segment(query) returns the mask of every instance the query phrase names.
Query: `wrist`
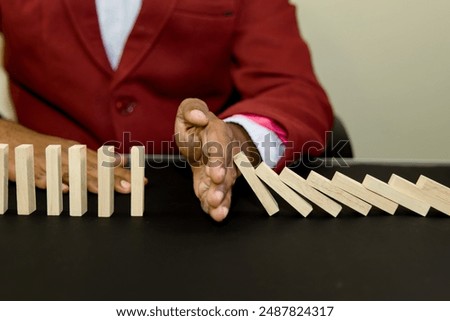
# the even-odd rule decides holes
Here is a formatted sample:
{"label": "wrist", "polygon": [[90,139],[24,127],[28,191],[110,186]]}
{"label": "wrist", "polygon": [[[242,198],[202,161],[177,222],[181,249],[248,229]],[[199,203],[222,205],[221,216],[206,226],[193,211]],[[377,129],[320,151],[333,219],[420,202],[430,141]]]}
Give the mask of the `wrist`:
{"label": "wrist", "polygon": [[241,126],[235,123],[226,123],[231,130],[233,137],[233,139],[239,143],[239,151],[243,151],[249,159],[253,166],[257,166],[261,161],[261,156],[255,144],[250,137],[246,130]]}

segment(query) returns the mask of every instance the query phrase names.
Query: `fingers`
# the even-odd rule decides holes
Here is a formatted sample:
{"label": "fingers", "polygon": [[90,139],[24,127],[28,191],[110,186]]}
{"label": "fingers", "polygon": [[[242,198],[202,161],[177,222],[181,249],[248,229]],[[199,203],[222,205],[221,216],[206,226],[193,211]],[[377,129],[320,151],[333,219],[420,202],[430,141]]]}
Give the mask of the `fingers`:
{"label": "fingers", "polygon": [[226,123],[217,118],[211,121],[208,127],[208,131],[204,134],[207,136],[203,139],[207,141],[204,149],[208,162],[205,169],[207,174],[216,185],[223,184],[227,174],[228,170],[233,169],[234,165],[232,159],[232,147],[234,142],[231,131],[229,129]]}
{"label": "fingers", "polygon": [[234,140],[233,133],[226,123],[215,116],[210,116],[207,126],[197,133],[202,143],[201,151],[205,160],[200,164],[196,164],[192,167],[194,176],[194,190],[201,203],[202,209],[212,217],[215,221],[222,221],[227,217],[231,203],[231,191],[237,176],[237,171],[232,161],[232,154]]}
{"label": "fingers", "polygon": [[[131,193],[131,171],[125,168],[116,166],[114,169],[114,190],[119,193],[123,194],[127,194]],[[98,193],[98,176],[97,165],[90,167],[87,171],[87,185],[88,191],[94,193]],[[145,177],[142,183],[145,185],[148,183],[148,179]]]}
{"label": "fingers", "polygon": [[201,200],[202,209],[211,216],[211,218],[218,222],[222,221],[227,217],[231,203],[231,197],[232,191],[231,186],[227,186],[218,186],[210,188],[203,196]]}
{"label": "fingers", "polygon": [[[120,192],[118,193],[126,194],[131,193],[131,173],[129,170],[122,168],[116,168],[115,171],[114,185],[115,191]],[[145,180],[141,183],[146,184]]]}
{"label": "fingers", "polygon": [[[126,164],[127,158],[121,154],[116,154],[114,173],[114,188],[117,193],[127,194],[131,192],[131,174],[130,170],[122,167]],[[87,151],[86,168],[87,190],[92,193],[98,193],[98,182],[97,159],[97,152],[90,150]],[[36,168],[35,166],[35,184],[37,188],[45,189],[47,184],[46,179],[45,159],[39,161],[39,157],[35,157]],[[63,156],[62,163],[62,190],[64,194],[70,191],[69,183],[69,168],[66,155]],[[148,184],[148,179],[144,178],[143,184]]]}
{"label": "fingers", "polygon": [[46,174],[44,170],[38,169],[39,170],[35,170],[35,183],[36,187],[42,189],[46,189],[47,184],[46,179]]}
{"label": "fingers", "polygon": [[214,183],[211,177],[206,172],[206,168],[202,168],[194,171],[194,190],[201,203],[202,209],[211,216],[214,220],[219,222],[222,221],[227,217],[231,203],[232,187],[233,186],[237,176],[237,171],[233,168],[227,169],[224,174],[224,178],[220,184]]}

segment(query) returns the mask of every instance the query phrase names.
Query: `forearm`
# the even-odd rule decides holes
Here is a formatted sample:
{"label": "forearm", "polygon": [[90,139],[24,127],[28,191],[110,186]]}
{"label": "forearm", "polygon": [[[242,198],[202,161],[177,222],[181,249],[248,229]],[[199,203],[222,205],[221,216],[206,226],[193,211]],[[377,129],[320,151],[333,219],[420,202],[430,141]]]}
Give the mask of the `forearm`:
{"label": "forearm", "polygon": [[5,144],[9,144],[11,149],[21,144],[36,144],[40,145],[44,144],[48,145],[53,144],[60,144],[63,148],[67,148],[77,143],[78,142],[62,139],[62,138],[41,134],[28,128],[27,128],[20,124],[9,120],[0,119],[0,142]]}

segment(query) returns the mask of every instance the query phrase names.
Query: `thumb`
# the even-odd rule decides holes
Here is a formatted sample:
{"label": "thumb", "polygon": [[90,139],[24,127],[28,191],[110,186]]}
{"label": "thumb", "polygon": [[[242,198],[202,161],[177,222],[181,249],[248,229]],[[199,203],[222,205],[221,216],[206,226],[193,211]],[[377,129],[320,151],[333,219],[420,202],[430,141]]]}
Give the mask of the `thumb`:
{"label": "thumb", "polygon": [[198,99],[185,99],[179,106],[175,122],[175,141],[182,155],[184,155],[192,164],[197,163],[202,160],[202,133],[204,128],[208,125],[211,114],[206,104],[202,101]]}
{"label": "thumb", "polygon": [[[205,102],[199,99],[188,98],[184,100],[180,105],[177,112],[176,121],[176,126],[178,125],[186,128],[195,127],[204,127],[208,125],[210,112]],[[183,131],[181,127],[178,131],[176,127],[176,131],[177,132]]]}

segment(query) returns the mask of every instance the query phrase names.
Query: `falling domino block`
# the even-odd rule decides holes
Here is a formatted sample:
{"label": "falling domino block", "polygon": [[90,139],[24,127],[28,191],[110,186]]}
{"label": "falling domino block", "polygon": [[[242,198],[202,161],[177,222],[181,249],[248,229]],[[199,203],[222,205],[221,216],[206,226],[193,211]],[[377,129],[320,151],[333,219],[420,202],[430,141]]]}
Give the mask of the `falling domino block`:
{"label": "falling domino block", "polygon": [[416,185],[399,176],[392,174],[388,182],[388,184],[398,191],[418,200],[431,205],[428,201],[425,193],[419,189]]}
{"label": "falling domino block", "polygon": [[302,215],[306,218],[312,210],[312,206],[291,189],[281,181],[280,177],[265,163],[261,163],[255,170],[256,175],[284,199],[292,206]]}
{"label": "falling domino block", "polygon": [[421,175],[417,181],[416,185],[424,194],[429,204],[434,208],[450,216],[450,189],[447,187],[425,176]]}
{"label": "falling domino block", "polygon": [[4,214],[8,208],[8,168],[9,146],[6,144],[0,144],[0,215]]}
{"label": "falling domino block", "polygon": [[366,202],[354,196],[331,183],[331,181],[315,172],[312,170],[308,176],[307,181],[311,186],[315,188],[321,192],[351,208],[361,214],[367,216],[372,206]]}
{"label": "falling domino block", "polygon": [[133,146],[131,149],[130,161],[131,163],[131,216],[136,217],[143,216],[144,208],[144,188],[145,166],[145,150],[143,146]]}
{"label": "falling domino block", "polygon": [[363,184],[366,188],[407,208],[419,214],[420,215],[424,216],[429,212],[430,206],[424,202],[403,193],[395,189],[389,185],[384,182],[377,179],[367,174],[364,179]]}
{"label": "falling domino block", "polygon": [[284,183],[312,202],[320,207],[334,217],[338,215],[342,209],[342,206],[337,203],[323,194],[313,188],[307,183],[305,179],[298,175],[288,168],[284,168],[279,177]]}
{"label": "falling domino block", "polygon": [[68,148],[69,166],[69,208],[70,216],[82,216],[87,210],[87,184],[86,161],[86,145],[75,145]]}
{"label": "falling domino block", "polygon": [[103,146],[98,149],[97,153],[97,157],[98,165],[97,163],[98,175],[98,217],[110,217],[114,211],[114,173],[115,163],[114,150],[114,146]]}
{"label": "falling domino block", "polygon": [[61,155],[61,145],[49,145],[46,149],[46,172],[47,194],[47,215],[52,216],[59,216],[63,209],[62,182]]}
{"label": "falling domino block", "polygon": [[34,173],[34,150],[33,145],[25,144],[15,148],[15,163],[16,179],[17,201],[17,213],[20,215],[28,215],[36,210],[35,176]]}
{"label": "falling domino block", "polygon": [[392,215],[394,214],[398,207],[398,204],[367,189],[363,185],[357,181],[337,171],[332,178],[332,184],[359,198],[376,207]]}
{"label": "falling domino block", "polygon": [[246,180],[253,191],[269,215],[271,216],[278,212],[279,208],[277,203],[269,191],[259,179],[256,175],[255,170],[251,163],[244,153],[240,152],[234,156],[234,162],[243,176]]}

